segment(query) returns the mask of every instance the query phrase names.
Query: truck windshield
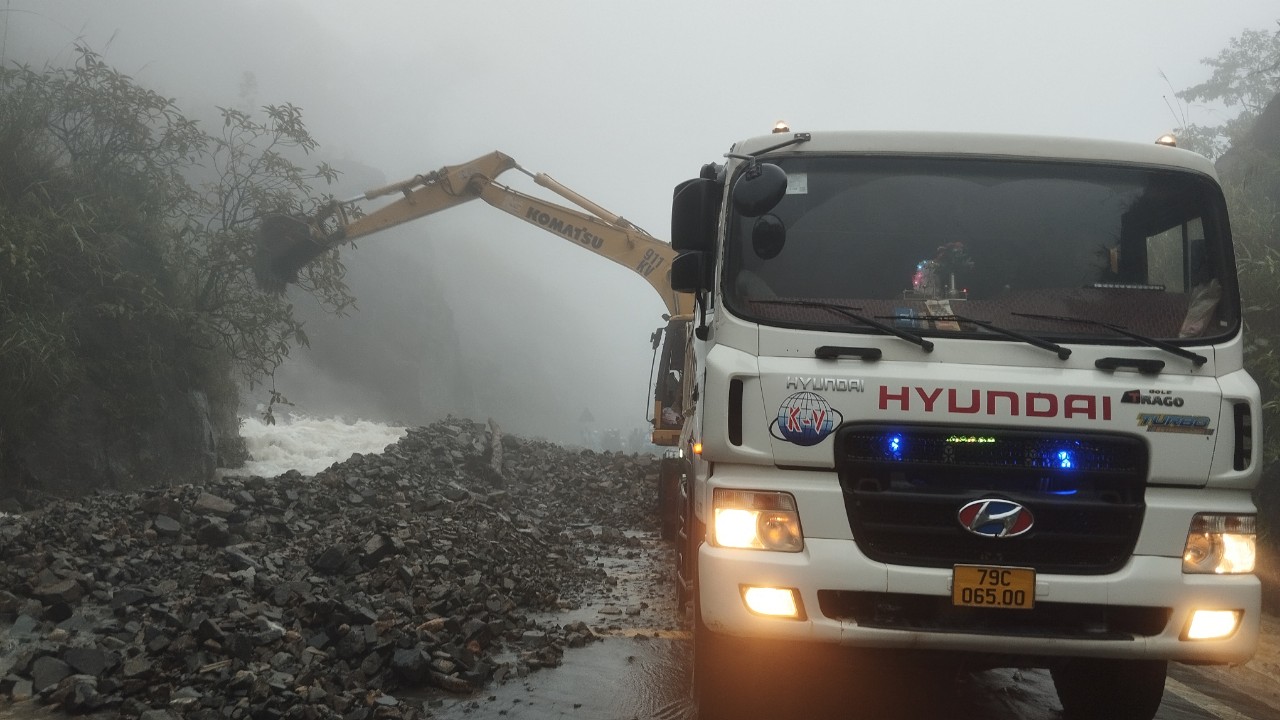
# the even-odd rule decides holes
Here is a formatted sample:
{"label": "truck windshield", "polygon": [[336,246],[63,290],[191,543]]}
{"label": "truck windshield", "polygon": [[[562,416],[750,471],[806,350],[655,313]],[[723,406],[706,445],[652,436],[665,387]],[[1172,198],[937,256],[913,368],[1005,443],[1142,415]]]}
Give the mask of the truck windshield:
{"label": "truck windshield", "polygon": [[972,318],[1018,332],[1070,342],[1127,343],[1132,341],[1106,328],[1108,324],[1150,338],[1201,343],[1234,334],[1239,323],[1234,264],[1222,195],[1211,180],[1193,172],[1102,164],[977,159],[800,155],[771,159],[788,173],[788,193],[769,214],[759,218],[731,217],[723,273],[723,296],[728,310],[747,319],[770,325],[859,333],[876,331],[813,303],[836,303],[852,311],[921,335],[962,333],[984,338],[1000,338],[959,318]]}

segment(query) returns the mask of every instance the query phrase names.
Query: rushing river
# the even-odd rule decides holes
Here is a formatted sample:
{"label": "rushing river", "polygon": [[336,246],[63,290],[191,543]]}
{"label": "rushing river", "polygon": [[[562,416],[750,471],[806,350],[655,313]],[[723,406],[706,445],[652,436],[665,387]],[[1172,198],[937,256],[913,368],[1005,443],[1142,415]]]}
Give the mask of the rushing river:
{"label": "rushing river", "polygon": [[278,417],[275,425],[266,424],[255,418],[243,418],[240,435],[245,439],[251,458],[242,468],[220,470],[224,475],[254,475],[272,477],[292,469],[307,475],[315,474],[335,463],[345,461],[354,453],[379,453],[405,435],[407,428],[362,420],[349,422],[340,417],[319,418],[290,414],[286,417]]}

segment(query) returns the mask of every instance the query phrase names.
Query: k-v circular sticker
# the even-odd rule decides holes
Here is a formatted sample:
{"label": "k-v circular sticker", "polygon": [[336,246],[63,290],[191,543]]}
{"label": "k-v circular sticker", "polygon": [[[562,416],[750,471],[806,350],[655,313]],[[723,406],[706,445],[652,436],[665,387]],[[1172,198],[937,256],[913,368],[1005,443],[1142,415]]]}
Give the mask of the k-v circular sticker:
{"label": "k-v circular sticker", "polygon": [[775,438],[806,447],[818,444],[834,431],[843,420],[841,413],[833,408],[824,398],[812,392],[804,391],[792,394],[780,405],[776,419],[770,424],[770,433]]}

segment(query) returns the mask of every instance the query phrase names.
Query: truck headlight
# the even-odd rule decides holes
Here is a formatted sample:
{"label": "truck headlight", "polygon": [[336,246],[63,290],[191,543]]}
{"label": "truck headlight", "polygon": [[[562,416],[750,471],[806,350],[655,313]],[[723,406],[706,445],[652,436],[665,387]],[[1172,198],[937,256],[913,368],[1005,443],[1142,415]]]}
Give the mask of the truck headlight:
{"label": "truck headlight", "polygon": [[1183,557],[1183,572],[1190,574],[1246,574],[1254,572],[1256,556],[1256,515],[1197,514],[1193,517],[1187,536]]}
{"label": "truck headlight", "polygon": [[788,493],[715,489],[713,497],[713,544],[721,547],[768,550],[786,552],[800,552],[803,548],[803,538],[794,498]]}

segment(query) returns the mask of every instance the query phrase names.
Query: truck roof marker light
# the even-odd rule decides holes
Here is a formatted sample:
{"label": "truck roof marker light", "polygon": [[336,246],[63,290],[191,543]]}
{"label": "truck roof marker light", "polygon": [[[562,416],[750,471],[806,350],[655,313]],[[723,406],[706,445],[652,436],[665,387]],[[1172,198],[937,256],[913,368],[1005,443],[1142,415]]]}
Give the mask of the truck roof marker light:
{"label": "truck roof marker light", "polygon": [[788,133],[792,131],[787,121],[780,120],[773,126],[772,133],[776,134],[783,133]]}
{"label": "truck roof marker light", "polygon": [[1162,135],[1155,141],[1157,145],[1160,145],[1170,147],[1177,147],[1176,137],[1172,133],[1167,133]]}
{"label": "truck roof marker light", "polygon": [[693,454],[701,456],[703,450],[703,446],[701,442],[693,442],[692,445],[692,450]]}
{"label": "truck roof marker light", "polygon": [[1220,640],[1229,638],[1235,633],[1239,626],[1242,612],[1238,610],[1207,610],[1199,609],[1194,611],[1182,635],[1182,640]]}

